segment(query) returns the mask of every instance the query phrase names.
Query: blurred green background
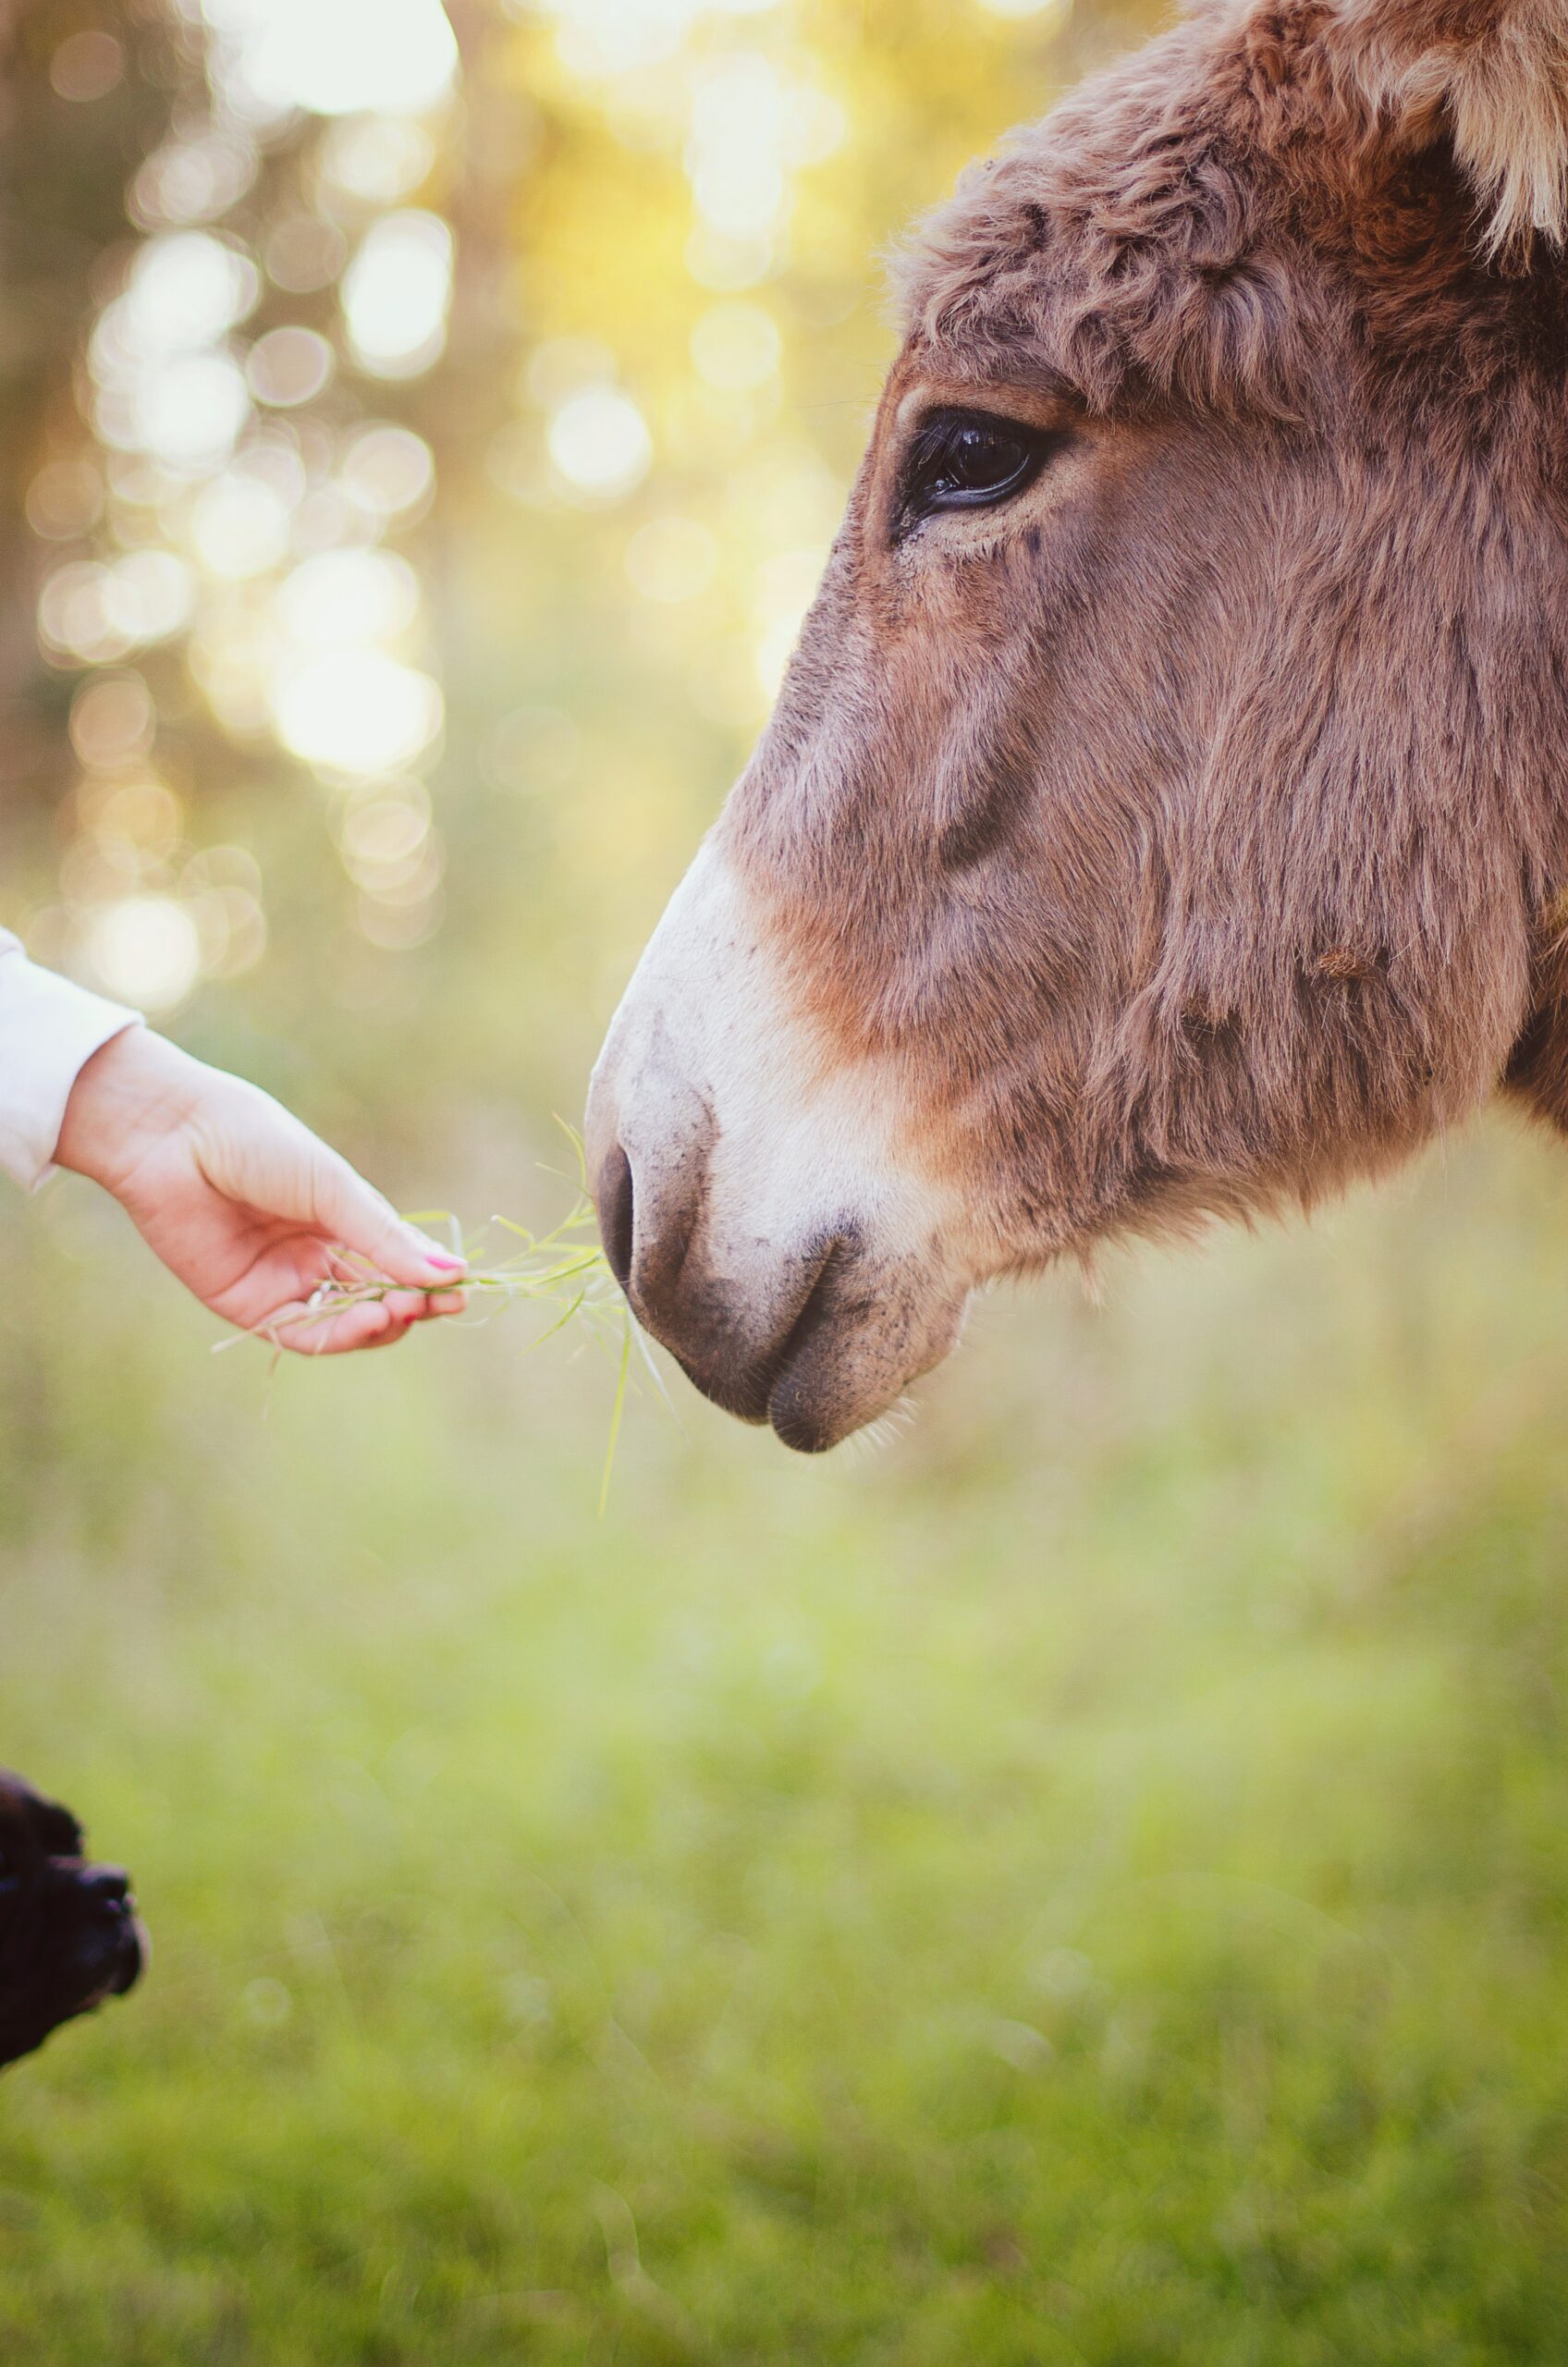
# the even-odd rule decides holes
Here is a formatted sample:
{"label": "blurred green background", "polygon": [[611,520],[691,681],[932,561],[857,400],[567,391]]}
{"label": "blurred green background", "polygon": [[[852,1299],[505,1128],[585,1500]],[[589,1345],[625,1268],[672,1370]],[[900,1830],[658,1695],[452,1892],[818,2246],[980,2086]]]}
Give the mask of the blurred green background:
{"label": "blurred green background", "polygon": [[[132,1865],[157,1946],[148,1984],[0,2085],[0,2354],[10,2367],[696,2361],[732,2367],[1458,2367],[1568,2360],[1568,1768],[1562,1627],[1568,1220],[1562,1153],[1497,1117],[1398,1184],[1300,1230],[1109,1264],[1095,1305],[1074,1280],[989,1300],[900,1436],[810,1466],[677,1393],[631,1406],[606,1517],[594,1512],[615,1375],[592,1343],[529,1347],[524,1312],[323,1370],[208,1354],[214,1333],[85,1186],[67,1182],[0,1216],[0,1753],[80,1809],[100,1849]],[[433,0],[21,0],[6,25],[0,912],[43,957],[153,1008],[185,1042],[273,1085],[408,1204],[549,1224],[571,1204],[569,1118],[625,973],[760,719],[820,559],[889,346],[877,251],[996,133],[1139,31],[1140,11],[948,0],[566,0],[435,9]]]}

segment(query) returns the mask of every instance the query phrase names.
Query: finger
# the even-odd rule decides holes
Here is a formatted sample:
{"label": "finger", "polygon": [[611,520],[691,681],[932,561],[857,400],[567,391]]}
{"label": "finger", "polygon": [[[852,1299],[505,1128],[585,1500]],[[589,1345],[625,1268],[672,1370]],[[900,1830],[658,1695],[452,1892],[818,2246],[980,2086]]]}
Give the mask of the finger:
{"label": "finger", "polygon": [[426,1319],[461,1314],[469,1306],[468,1294],[461,1291],[426,1293],[422,1295],[421,1318]]}
{"label": "finger", "polygon": [[280,1309],[269,1320],[262,1335],[292,1353],[312,1357],[349,1353],[378,1343],[389,1330],[400,1332],[409,1327],[394,1316],[385,1301],[369,1301],[331,1312],[303,1305]]}
{"label": "finger", "polygon": [[392,1321],[379,1333],[361,1343],[366,1349],[378,1349],[396,1344],[406,1337],[413,1326],[410,1322]]}
{"label": "finger", "polygon": [[405,1326],[423,1319],[427,1311],[432,1294],[422,1291],[407,1290],[401,1291],[386,1291],[382,1302],[393,1321]]}
{"label": "finger", "polygon": [[396,1282],[416,1285],[453,1280],[463,1272],[466,1260],[442,1248],[399,1217],[387,1201],[340,1157],[321,1147],[317,1172],[312,1179],[312,1218],[322,1230],[365,1257]]}

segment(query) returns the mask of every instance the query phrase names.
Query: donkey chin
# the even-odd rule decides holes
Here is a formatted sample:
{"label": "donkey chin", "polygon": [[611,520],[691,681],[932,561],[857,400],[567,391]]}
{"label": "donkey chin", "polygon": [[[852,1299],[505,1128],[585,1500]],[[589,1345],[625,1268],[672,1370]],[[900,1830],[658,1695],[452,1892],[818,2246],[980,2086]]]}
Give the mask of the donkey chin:
{"label": "donkey chin", "polygon": [[871,1065],[850,1068],[819,1058],[809,1025],[794,1012],[782,969],[752,923],[729,867],[712,843],[700,853],[651,941],[612,1025],[591,1087],[586,1125],[589,1167],[606,1253],[636,1317],[706,1396],[742,1421],[770,1424],[788,1447],[823,1453],[873,1420],[956,1344],[974,1277],[955,1254],[961,1213],[906,1155],[896,1097]]}

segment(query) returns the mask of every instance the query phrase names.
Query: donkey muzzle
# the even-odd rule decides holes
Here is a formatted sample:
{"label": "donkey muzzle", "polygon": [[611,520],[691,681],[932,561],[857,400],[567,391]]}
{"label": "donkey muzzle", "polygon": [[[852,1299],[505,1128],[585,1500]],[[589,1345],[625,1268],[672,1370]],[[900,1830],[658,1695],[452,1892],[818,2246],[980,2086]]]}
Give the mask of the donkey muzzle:
{"label": "donkey muzzle", "polygon": [[594,1200],[606,1257],[640,1325],[669,1350],[697,1389],[747,1423],[770,1423],[782,1442],[805,1453],[827,1450],[886,1409],[907,1384],[946,1355],[958,1336],[967,1293],[949,1286],[925,1262],[889,1252],[853,1204],[831,1203],[804,1220],[778,1225],[766,1211],[729,1195],[722,1137],[707,1120],[676,1135],[641,1139],[635,1109],[610,1108],[597,1085],[590,1108],[590,1142],[603,1144],[593,1170]]}
{"label": "donkey muzzle", "polygon": [[971,1277],[955,1259],[952,1202],[922,1171],[908,1136],[903,1080],[871,1065],[833,1060],[806,1015],[762,916],[718,840],[709,840],[671,901],[617,1012],[593,1079],[586,1122],[588,1169],[607,1257],[640,1323],[672,1353],[699,1389],[742,1420],[770,1423],[787,1445],[811,1453],[828,1448],[876,1417],[954,1343]]}

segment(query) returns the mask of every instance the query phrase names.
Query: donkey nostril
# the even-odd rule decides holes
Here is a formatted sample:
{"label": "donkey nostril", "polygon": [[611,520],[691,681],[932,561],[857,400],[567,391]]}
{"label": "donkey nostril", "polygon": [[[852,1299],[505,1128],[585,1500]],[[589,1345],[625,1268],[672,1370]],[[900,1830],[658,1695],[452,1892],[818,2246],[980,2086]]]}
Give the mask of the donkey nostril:
{"label": "donkey nostril", "polygon": [[603,1249],[616,1279],[623,1292],[629,1288],[633,1251],[634,1197],[631,1171],[625,1151],[618,1145],[601,1169],[597,1196],[597,1212]]}

